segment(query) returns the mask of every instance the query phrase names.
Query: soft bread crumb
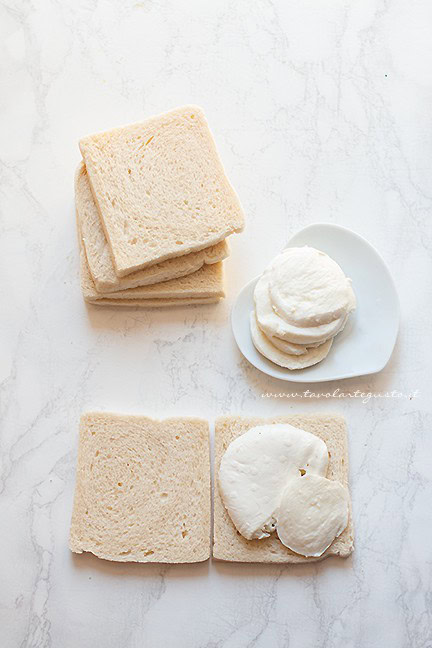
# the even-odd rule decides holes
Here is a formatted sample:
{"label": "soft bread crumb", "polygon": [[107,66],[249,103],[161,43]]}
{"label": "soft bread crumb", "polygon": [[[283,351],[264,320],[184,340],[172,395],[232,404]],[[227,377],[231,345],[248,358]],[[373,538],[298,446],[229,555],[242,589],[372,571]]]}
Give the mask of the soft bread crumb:
{"label": "soft bread crumb", "polygon": [[349,490],[348,475],[348,458],[347,433],[345,419],[338,415],[293,415],[284,417],[266,418],[221,417],[216,420],[215,429],[215,455],[214,472],[215,476],[214,499],[214,535],[213,558],[221,560],[237,562],[290,563],[302,563],[319,561],[333,555],[345,558],[351,554],[354,548],[354,541],[351,502],[348,525],[342,533],[320,557],[304,557],[291,551],[282,544],[275,533],[269,537],[261,540],[246,540],[235,528],[226,510],[219,491],[218,478],[220,462],[225,451],[233,440],[254,426],[278,423],[287,423],[316,435],[326,443],[329,453],[329,462],[327,478],[339,481]]}
{"label": "soft bread crumb", "polygon": [[75,195],[77,215],[77,223],[86,255],[90,273],[97,291],[105,294],[162,282],[190,274],[198,270],[205,264],[216,263],[225,259],[229,252],[226,240],[202,250],[168,260],[138,271],[121,278],[116,275],[109,247],[101,224],[99,214],[91,190],[85,166],[82,160],[77,169],[75,180]]}
{"label": "soft bread crumb", "polygon": [[116,273],[119,277],[160,262],[206,248],[221,241],[231,234],[242,231],[244,224],[244,214],[237,196],[227,178],[202,110],[195,106],[184,106],[139,123],[85,137],[79,143],[93,194],[112,255]]}
{"label": "soft bread crumb", "polygon": [[70,534],[70,548],[74,553],[90,552],[103,559],[125,562],[191,563],[208,560],[210,553],[210,491],[209,430],[207,421],[194,418],[172,418],[160,421],[145,417],[92,412],[81,417],[75,495]]}
{"label": "soft bread crumb", "polygon": [[214,304],[219,302],[221,298],[215,297],[217,298],[209,298],[165,299],[115,299],[105,298],[92,301],[93,300],[85,300],[90,304],[97,306],[118,306],[126,308],[134,308],[138,307],[143,308],[176,307],[196,305]]}
{"label": "soft bread crumb", "polygon": [[104,302],[100,305],[124,305],[117,303],[123,301],[134,301],[135,305],[151,306],[155,300],[183,300],[183,304],[188,300],[195,300],[191,303],[213,303],[225,295],[223,287],[223,267],[222,262],[209,265],[205,265],[196,272],[189,275],[161,283],[143,286],[113,293],[108,295],[97,292],[88,265],[84,248],[80,239],[80,266],[81,286],[84,299],[91,303]]}

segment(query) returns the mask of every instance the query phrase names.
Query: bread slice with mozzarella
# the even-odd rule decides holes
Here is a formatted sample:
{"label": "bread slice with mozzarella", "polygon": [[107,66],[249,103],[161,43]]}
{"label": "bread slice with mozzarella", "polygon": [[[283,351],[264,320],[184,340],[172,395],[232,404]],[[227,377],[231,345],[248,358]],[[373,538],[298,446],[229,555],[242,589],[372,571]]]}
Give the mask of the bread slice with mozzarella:
{"label": "bread slice with mozzarella", "polygon": [[86,253],[89,269],[97,291],[101,293],[109,293],[170,280],[196,272],[204,265],[220,262],[228,256],[228,245],[226,240],[200,251],[173,258],[145,269],[133,273],[121,278],[116,275],[109,247],[103,229],[100,218],[92,193],[85,166],[82,161],[77,168],[75,179],[75,195],[78,227]]}
{"label": "bread slice with mozzarella", "polygon": [[74,553],[90,552],[102,559],[124,562],[193,563],[207,560],[210,555],[210,494],[209,427],[206,420],[184,417],[155,420],[147,417],[97,412],[91,412],[81,416],[75,492],[69,546]]}
{"label": "bread slice with mozzarella", "polygon": [[351,506],[350,502],[348,525],[320,557],[305,557],[293,552],[282,544],[275,533],[266,538],[258,540],[248,540],[238,533],[226,509],[218,488],[218,476],[221,459],[230,443],[253,427],[277,423],[286,423],[316,435],[326,443],[329,454],[329,461],[327,475],[327,479],[339,481],[344,487],[349,488],[348,473],[348,455],[347,432],[345,420],[341,415],[316,414],[318,415],[293,415],[281,417],[265,418],[230,416],[218,418],[215,425],[215,447],[214,470],[215,477],[214,496],[214,524],[213,555],[214,559],[236,562],[291,563],[304,563],[317,561],[332,556],[347,557],[352,553],[354,546],[354,535]]}
{"label": "bread slice with mozzarella", "polygon": [[202,110],[196,106],[184,106],[141,122],[84,137],[79,144],[86,167],[92,191],[111,252],[116,274],[120,277],[171,258],[202,250],[218,243],[231,234],[242,231],[244,224],[244,215],[237,195],[229,182],[217,152],[215,144]]}

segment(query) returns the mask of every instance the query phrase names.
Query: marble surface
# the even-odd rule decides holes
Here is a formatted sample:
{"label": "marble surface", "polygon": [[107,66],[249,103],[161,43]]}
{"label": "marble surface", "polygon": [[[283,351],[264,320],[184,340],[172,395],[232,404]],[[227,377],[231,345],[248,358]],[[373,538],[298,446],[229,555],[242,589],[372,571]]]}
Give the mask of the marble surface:
{"label": "marble surface", "polygon": [[[120,648],[239,648],[268,646],[428,647],[432,646],[432,523],[430,374],[432,151],[431,105],[432,5],[428,0],[217,1],[175,0],[3,0],[0,10],[1,86],[0,111],[0,293],[1,305],[0,623],[1,647]],[[192,414],[213,418],[220,414],[270,415],[297,412],[338,411],[348,418],[356,549],[351,559],[293,568],[209,563],[196,566],[118,565],[70,554],[67,546],[77,448],[77,427],[80,413],[91,408],[162,416]],[[226,263],[227,300],[221,305],[155,312],[85,308],[80,295],[73,201],[73,172],[80,157],[76,140],[84,134],[136,120],[190,101],[204,107],[229,176],[239,193],[247,215],[247,230],[232,240],[232,255]],[[263,398],[261,394],[303,391],[260,374],[238,355],[229,326],[229,309],[240,288],[263,268],[295,230],[318,220],[351,226],[380,250],[398,285],[402,315],[401,331],[391,362],[379,375],[326,386],[330,389],[377,391],[397,390],[412,398]]]}

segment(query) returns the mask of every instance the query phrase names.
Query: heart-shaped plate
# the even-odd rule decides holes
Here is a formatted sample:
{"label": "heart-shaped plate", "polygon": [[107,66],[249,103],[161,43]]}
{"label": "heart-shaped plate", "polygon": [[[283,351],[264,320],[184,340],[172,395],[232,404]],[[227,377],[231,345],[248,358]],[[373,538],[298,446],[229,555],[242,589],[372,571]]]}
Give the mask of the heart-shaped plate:
{"label": "heart-shaped plate", "polygon": [[340,265],[347,277],[351,278],[357,301],[357,308],[349,317],[346,327],[335,338],[328,356],[319,364],[300,370],[289,370],[272,363],[255,349],[250,334],[249,317],[254,308],[253,292],[259,277],[255,278],[242,289],[233,307],[231,315],[232,330],[239,349],[250,363],[265,374],[286,381],[302,383],[332,381],[381,372],[389,360],[395,345],[399,327],[399,301],[393,280],[387,267],[378,252],[363,238],[349,229],[334,224],[314,224],[303,229],[291,238],[287,247],[311,246],[323,251]]}

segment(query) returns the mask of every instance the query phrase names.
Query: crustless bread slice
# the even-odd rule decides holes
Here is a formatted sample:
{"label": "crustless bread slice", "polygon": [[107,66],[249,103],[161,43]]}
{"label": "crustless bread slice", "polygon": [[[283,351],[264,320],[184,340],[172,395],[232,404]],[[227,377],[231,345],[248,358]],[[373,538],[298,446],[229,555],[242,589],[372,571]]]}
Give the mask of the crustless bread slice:
{"label": "crustless bread slice", "polygon": [[126,562],[192,563],[208,560],[210,553],[210,495],[209,430],[207,421],[194,418],[172,418],[160,421],[141,416],[130,416],[106,413],[87,413],[81,419],[75,494],[70,535],[70,549],[75,553],[89,552],[108,560]]}
{"label": "crustless bread slice", "polygon": [[92,191],[112,255],[116,274],[122,276],[157,263],[215,245],[234,232],[240,232],[244,226],[244,214],[236,194],[227,178],[202,110],[195,106],[185,106],[141,122],[86,137],[80,141],[80,148],[86,167]]}
{"label": "crustless bread slice", "polygon": [[186,276],[164,282],[106,294],[97,292],[88,267],[85,251],[81,245],[80,255],[81,279],[82,292],[85,300],[92,303],[99,301],[103,302],[107,305],[116,305],[112,303],[123,300],[134,301],[136,306],[138,301],[146,302],[141,305],[151,306],[151,301],[162,299],[167,300],[201,300],[206,299],[205,303],[210,303],[206,300],[216,301],[224,296],[222,263],[206,265],[196,272]]}
{"label": "crustless bread slice", "polygon": [[90,187],[85,165],[82,161],[78,167],[75,178],[75,194],[78,226],[81,234],[86,253],[89,269],[97,291],[101,293],[110,293],[146,285],[154,284],[190,274],[197,271],[205,264],[211,264],[224,260],[228,255],[228,243],[224,241],[200,251],[173,258],[145,269],[133,273],[121,278],[116,275],[110,252]]}
{"label": "crustless bread slice", "polygon": [[347,557],[352,553],[354,545],[351,505],[348,525],[342,533],[319,558],[300,556],[282,545],[275,532],[270,537],[260,540],[247,540],[238,533],[227,512],[220,494],[218,484],[218,475],[221,459],[229,444],[236,438],[254,426],[277,423],[287,423],[316,435],[326,443],[329,454],[329,463],[327,478],[339,481],[348,489],[348,454],[346,424],[344,418],[338,415],[293,415],[283,417],[265,418],[224,417],[217,419],[215,429],[215,476],[214,499],[214,536],[213,557],[217,559],[236,562],[306,563],[324,559],[329,556]]}
{"label": "crustless bread slice", "polygon": [[125,308],[134,308],[138,307],[143,308],[176,307],[196,305],[215,304],[221,300],[218,298],[193,298],[171,299],[166,298],[154,299],[110,299],[109,297],[105,297],[97,300],[87,300],[87,303],[98,306],[119,306]]}

